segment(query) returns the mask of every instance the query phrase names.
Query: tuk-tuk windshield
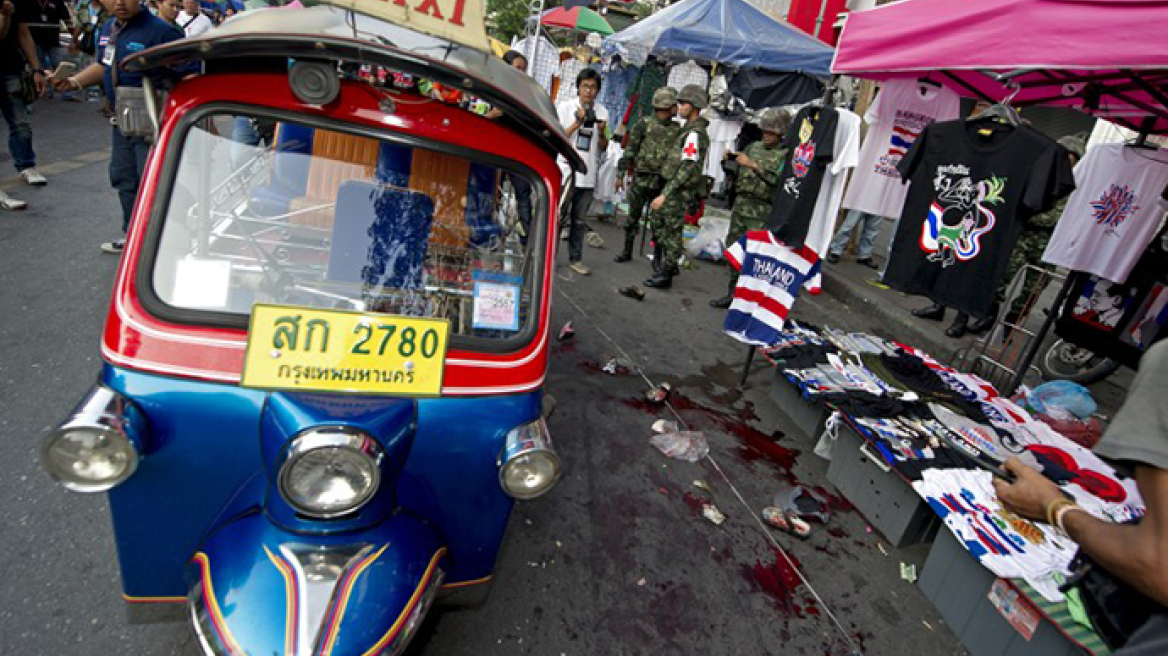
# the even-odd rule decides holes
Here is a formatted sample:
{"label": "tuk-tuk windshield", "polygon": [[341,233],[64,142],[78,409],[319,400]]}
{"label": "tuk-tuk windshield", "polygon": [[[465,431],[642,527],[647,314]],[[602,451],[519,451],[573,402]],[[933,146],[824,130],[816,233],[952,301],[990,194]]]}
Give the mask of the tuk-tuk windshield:
{"label": "tuk-tuk windshield", "polygon": [[198,120],[186,130],[153,271],[153,290],[169,307],[248,315],[256,302],[450,319],[452,335],[506,339],[522,331],[532,315],[535,239],[528,241],[532,203],[540,203],[536,179],[447,151],[431,150],[395,141],[262,116],[219,113]]}

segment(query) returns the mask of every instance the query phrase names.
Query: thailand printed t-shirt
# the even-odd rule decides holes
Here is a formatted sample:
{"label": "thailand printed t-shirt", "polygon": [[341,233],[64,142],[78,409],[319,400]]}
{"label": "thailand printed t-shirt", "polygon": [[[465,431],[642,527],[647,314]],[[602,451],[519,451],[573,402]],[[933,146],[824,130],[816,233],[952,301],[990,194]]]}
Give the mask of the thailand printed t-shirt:
{"label": "thailand printed t-shirt", "polygon": [[834,147],[839,114],[834,108],[809,106],[804,108],[795,116],[785,141],[789,149],[780,181],[773,200],[768,226],[780,241],[800,248],[806,239],[826,170],[835,157]]}
{"label": "thailand printed t-shirt", "polygon": [[820,264],[818,256],[808,248],[793,249],[777,239],[770,231],[749,231],[726,251],[727,260],[740,274],[724,325],[724,331],[732,337],[745,343],[760,346],[768,346],[779,341],[787,317],[806,279],[818,271]]}
{"label": "thailand printed t-shirt", "polygon": [[960,100],[956,93],[944,86],[937,87],[913,79],[893,79],[883,84],[878,95],[863,117],[869,128],[859,154],[859,160],[843,200],[843,207],[883,217],[899,218],[909,187],[903,183],[896,167],[926,127],[936,121],[946,121],[959,118]]}
{"label": "thailand printed t-shirt", "polygon": [[[603,105],[593,103],[592,108],[596,116],[597,123],[590,127],[582,126],[568,138],[586,164],[587,170],[583,172],[576,172],[576,187],[580,189],[595,189],[599,165],[600,141],[600,121],[607,122],[610,116]],[[558,118],[565,131],[576,121],[576,113],[582,105],[578,99],[563,101],[557,105]],[[566,177],[570,169],[565,158],[560,157],[558,161],[562,174]]]}
{"label": "thailand printed t-shirt", "polygon": [[1074,170],[1076,190],[1071,196],[1043,255],[1043,261],[1073,270],[1088,272],[1117,283],[1124,283],[1157,229],[1164,214],[1158,202],[1168,182],[1168,155],[1133,149],[1119,142],[1091,147]]}
{"label": "thailand printed t-shirt", "polygon": [[912,182],[901,216],[884,280],[886,284],[905,293],[925,295],[935,302],[979,317],[988,316],[997,288],[1026,219],[1048,209],[1075,188],[1068,151],[1045,136],[1025,126],[1014,127],[982,121],[969,122],[957,120],[929,125],[898,166],[904,180]]}

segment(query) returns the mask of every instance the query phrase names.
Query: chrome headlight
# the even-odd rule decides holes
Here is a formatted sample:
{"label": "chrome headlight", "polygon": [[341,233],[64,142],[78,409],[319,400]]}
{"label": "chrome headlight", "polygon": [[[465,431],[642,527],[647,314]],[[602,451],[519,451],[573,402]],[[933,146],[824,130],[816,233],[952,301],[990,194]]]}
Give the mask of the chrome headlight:
{"label": "chrome headlight", "polygon": [[545,422],[542,418],[536,421],[514,429],[507,435],[505,447],[500,460],[500,484],[507,494],[518,499],[532,499],[545,493],[556,483],[561,473],[559,458],[552,445],[550,435]]}
{"label": "chrome headlight", "polygon": [[371,499],[380,484],[380,465],[384,452],[376,441],[364,432],[346,427],[328,427],[310,430],[294,438],[288,446],[279,473],[279,491],[283,498],[298,512],[315,518],[326,519],[354,512]]}
{"label": "chrome headlight", "polygon": [[126,430],[132,423],[144,421],[129,401],[116,392],[102,385],[94,387],[68,420],[47,438],[41,447],[41,463],[51,476],[70,490],[89,493],[106,491],[129,478],[137,468],[140,453]]}

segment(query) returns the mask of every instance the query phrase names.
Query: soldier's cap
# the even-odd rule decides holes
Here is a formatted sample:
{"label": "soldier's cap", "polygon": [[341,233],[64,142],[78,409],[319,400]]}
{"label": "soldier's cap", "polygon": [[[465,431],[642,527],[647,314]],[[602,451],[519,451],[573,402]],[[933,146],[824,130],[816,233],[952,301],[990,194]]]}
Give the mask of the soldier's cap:
{"label": "soldier's cap", "polygon": [[704,88],[696,84],[690,84],[683,87],[678,95],[678,101],[688,103],[699,109],[704,109],[708,104],[708,98]]}
{"label": "soldier's cap", "polygon": [[678,102],[678,92],[671,87],[666,86],[657,89],[654,93],[652,99],[652,104],[655,109],[669,109]]}
{"label": "soldier's cap", "polygon": [[790,124],[791,118],[789,112],[778,108],[769,108],[762,113],[759,122],[759,128],[764,131],[779,134],[783,134]]}

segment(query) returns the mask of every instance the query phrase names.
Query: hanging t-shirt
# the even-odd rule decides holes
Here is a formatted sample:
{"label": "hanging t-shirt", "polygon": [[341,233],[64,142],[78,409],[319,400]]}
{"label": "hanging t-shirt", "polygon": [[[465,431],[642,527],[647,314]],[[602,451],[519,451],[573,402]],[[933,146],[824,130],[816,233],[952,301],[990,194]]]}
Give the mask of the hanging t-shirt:
{"label": "hanging t-shirt", "polygon": [[988,314],[1011,253],[1028,217],[1047,210],[1075,188],[1069,155],[1062,146],[1025,125],[1014,127],[982,121],[969,122],[957,120],[929,125],[898,166],[904,179],[912,182],[897,230],[884,282],[900,291],[928,296],[935,302],[980,317]]}
{"label": "hanging t-shirt", "polygon": [[826,170],[835,158],[835,137],[840,113],[830,107],[807,106],[803,108],[794,118],[785,141],[789,148],[782,175],[774,197],[768,225],[779,240],[796,247],[804,246]]}
{"label": "hanging t-shirt", "polygon": [[723,330],[730,336],[745,343],[760,346],[771,346],[779,341],[788,314],[807,277],[816,272],[820,265],[818,255],[806,248],[795,250],[780,241],[769,231],[749,231],[726,251],[728,261],[740,273],[733,299],[726,316]]}
{"label": "hanging t-shirt", "polygon": [[[848,172],[857,165],[860,140],[860,118],[854,113],[844,109],[836,109],[838,117],[833,145],[834,159],[825,169],[816,202],[813,209],[804,244],[822,258],[826,255],[835,232],[836,222],[848,177]],[[805,285],[810,294],[821,293],[821,273],[817,270]]]}
{"label": "hanging t-shirt", "polygon": [[869,128],[859,155],[859,161],[843,201],[843,207],[885,217],[899,218],[909,187],[903,183],[896,167],[925,128],[936,121],[946,121],[959,118],[960,100],[956,93],[944,86],[938,87],[912,79],[893,79],[883,84],[878,95],[864,116]]}
{"label": "hanging t-shirt", "polygon": [[685,85],[695,84],[700,86],[704,89],[709,81],[709,76],[703,68],[692,60],[676,65],[670,68],[666,85],[680,91]]}
{"label": "hanging t-shirt", "polygon": [[1076,190],[1070,197],[1043,255],[1043,261],[1073,270],[1089,272],[1111,281],[1123,283],[1155,233],[1165,213],[1157,201],[1168,182],[1168,154],[1135,149],[1118,142],[1093,146],[1074,170]]}

